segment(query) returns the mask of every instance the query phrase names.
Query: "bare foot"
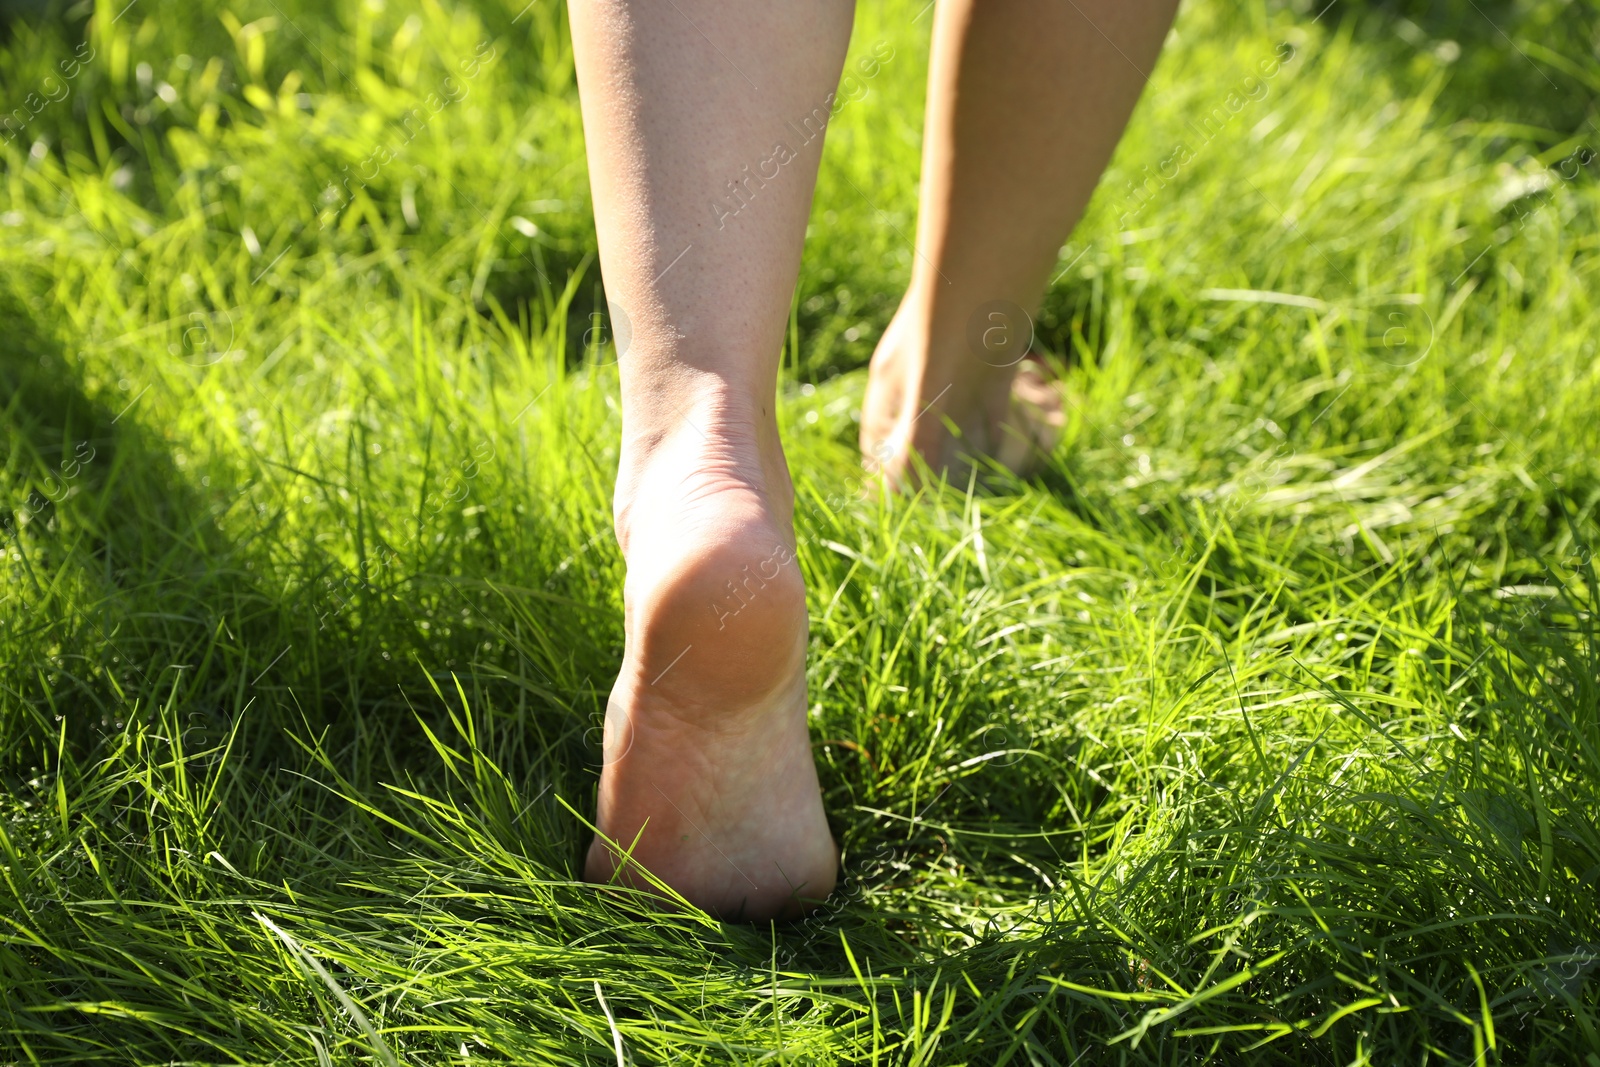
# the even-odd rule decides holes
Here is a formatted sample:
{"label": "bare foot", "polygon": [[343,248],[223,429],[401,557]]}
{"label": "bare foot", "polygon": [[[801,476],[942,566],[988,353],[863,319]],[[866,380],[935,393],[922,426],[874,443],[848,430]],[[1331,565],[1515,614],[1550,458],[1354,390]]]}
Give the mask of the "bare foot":
{"label": "bare foot", "polygon": [[872,358],[860,425],[860,445],[869,468],[894,486],[914,482],[913,452],[935,472],[959,472],[979,456],[988,456],[1019,475],[1029,474],[1058,441],[1064,420],[1061,392],[1038,363],[1028,358],[1024,340],[1016,352],[1002,344],[988,352],[972,352],[965,337],[929,339],[906,315],[897,314],[883,335]]}
{"label": "bare foot", "polygon": [[726,405],[701,404],[665,434],[627,444],[618,481],[617,531],[627,564],[624,662],[608,703],[595,839],[588,853],[585,878],[647,888],[641,865],[691,902],[724,919],[762,920],[804,913],[829,894],[836,878],[837,852],[826,822],[807,729],[805,661],[808,624],[803,580],[794,553],[792,491],[773,424],[733,416]]}

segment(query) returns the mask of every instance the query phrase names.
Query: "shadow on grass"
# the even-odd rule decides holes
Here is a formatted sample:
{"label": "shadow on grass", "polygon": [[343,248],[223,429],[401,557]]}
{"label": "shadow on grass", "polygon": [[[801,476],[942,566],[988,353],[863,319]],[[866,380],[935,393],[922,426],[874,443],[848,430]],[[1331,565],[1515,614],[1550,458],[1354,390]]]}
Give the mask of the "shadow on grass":
{"label": "shadow on grass", "polygon": [[[229,725],[230,695],[217,685],[250,659],[250,641],[272,627],[283,606],[260,589],[218,527],[221,497],[198,486],[175,464],[170,446],[128,414],[139,398],[135,393],[114,396],[120,410],[87,389],[80,371],[18,293],[0,290],[0,314],[7,326],[0,338],[0,454],[13,494],[0,517],[10,557],[12,596],[27,606],[8,613],[6,670],[11,697],[0,706],[0,716],[32,719],[30,730],[0,724],[10,737],[32,737],[52,749],[61,728],[50,721],[65,716],[67,741],[88,755],[129,711],[127,696],[183,695],[197,740],[219,736]],[[14,769],[38,761],[41,752],[13,749],[0,758]]]}
{"label": "shadow on grass", "polygon": [[1356,39],[1392,52],[1395,61],[1391,69],[1408,94],[1422,96],[1439,69],[1435,56],[1448,60],[1450,79],[1439,95],[1438,106],[1446,118],[1518,124],[1550,132],[1559,140],[1577,134],[1593,118],[1600,85],[1600,62],[1592,50],[1600,24],[1600,3],[1590,0],[1561,3],[1539,0],[1533,3],[1483,0],[1341,0],[1323,19],[1334,25],[1346,13],[1353,17]]}
{"label": "shadow on grass", "polygon": [[[572,700],[575,678],[558,685],[526,661],[549,651],[559,599],[538,609],[471,575],[471,559],[425,559],[422,574],[378,565],[379,545],[354,570],[278,510],[272,513],[247,492],[253,472],[234,473],[193,458],[180,467],[178,445],[140,416],[140,391],[97,391],[23,294],[0,287],[0,468],[12,493],[0,515],[0,534],[9,557],[11,609],[0,627],[4,647],[0,730],[32,742],[0,756],[0,766],[14,773],[50,764],[64,726],[69,751],[92,760],[132,715],[149,718],[158,705],[181,709],[186,748],[216,746],[242,727],[242,751],[232,761],[258,770],[303,765],[306,756],[287,736],[316,736],[363,785],[406,778],[406,768],[435,763],[438,754],[415,723],[418,712],[437,729],[489,702],[523,712],[497,756],[521,766],[585,762],[586,738],[560,694]],[[485,630],[509,643],[518,665],[497,664],[480,652]]]}

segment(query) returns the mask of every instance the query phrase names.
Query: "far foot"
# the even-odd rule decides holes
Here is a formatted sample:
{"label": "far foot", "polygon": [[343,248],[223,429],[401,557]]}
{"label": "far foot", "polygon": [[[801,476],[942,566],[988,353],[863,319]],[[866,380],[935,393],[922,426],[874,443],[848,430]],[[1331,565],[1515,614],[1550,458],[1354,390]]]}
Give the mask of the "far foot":
{"label": "far foot", "polygon": [[763,920],[802,914],[830,894],[836,877],[837,852],[826,822],[808,734],[805,667],[807,620],[804,585],[794,553],[791,490],[773,425],[729,416],[726,407],[700,405],[677,427],[625,452],[618,493],[617,528],[627,565],[625,658],[608,705],[597,819],[599,834],[587,854],[586,879],[649,888],[642,867],[699,907],[727,920]]}
{"label": "far foot", "polygon": [[928,338],[904,315],[897,315],[881,338],[871,362],[860,427],[860,444],[867,468],[893,486],[914,482],[914,453],[936,474],[946,471],[958,477],[981,456],[991,458],[1018,475],[1029,475],[1058,442],[1064,421],[1062,394],[1040,364],[1027,356],[1024,339],[1018,352],[1001,343],[989,351],[971,352],[966,338]]}

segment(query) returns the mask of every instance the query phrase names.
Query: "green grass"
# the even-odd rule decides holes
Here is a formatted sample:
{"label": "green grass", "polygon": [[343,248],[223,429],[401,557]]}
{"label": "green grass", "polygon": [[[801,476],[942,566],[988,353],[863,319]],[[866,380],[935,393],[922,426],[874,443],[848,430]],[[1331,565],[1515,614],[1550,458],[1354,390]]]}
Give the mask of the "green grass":
{"label": "green grass", "polygon": [[[9,1063],[400,1063],[1569,1064],[1600,1065],[1600,657],[1593,548],[1600,530],[1600,159],[1594,2],[1367,6],[1191,5],[1049,295],[1038,335],[1071,365],[1069,432],[1041,478],[880,503],[858,493],[852,439],[863,364],[908,272],[928,22],[918,1],[861,5],[854,51],[895,50],[831,130],[786,359],[781,411],[799,491],[799,552],[811,597],[813,738],[846,875],[834,905],[801,924],[754,929],[596,892],[576,881],[592,809],[603,698],[621,655],[620,561],[608,527],[618,428],[613,353],[581,341],[600,290],[564,15],[552,3],[202,0],[183,10],[114,0],[39,26],[11,23],[0,49],[0,101],[26,109],[0,165],[0,1060]],[[1294,56],[1206,138],[1195,127],[1286,41]],[[437,92],[458,97],[421,125],[402,118]],[[87,59],[69,81],[44,81],[82,41]],[[1141,205],[1129,188],[1181,154]]]}

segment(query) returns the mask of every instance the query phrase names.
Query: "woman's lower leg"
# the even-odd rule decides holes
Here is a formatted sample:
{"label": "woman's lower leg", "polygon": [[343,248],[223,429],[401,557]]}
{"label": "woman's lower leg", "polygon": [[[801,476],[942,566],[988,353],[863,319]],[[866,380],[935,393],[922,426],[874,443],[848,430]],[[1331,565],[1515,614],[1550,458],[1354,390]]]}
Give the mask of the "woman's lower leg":
{"label": "woman's lower leg", "polygon": [[[937,468],[947,465],[958,450],[993,454],[1006,449],[999,432],[1010,408],[1013,371],[1026,352],[1031,323],[1011,309],[1035,315],[1062,242],[1079,219],[1138,99],[1176,8],[1176,0],[939,0],[928,92],[917,246],[912,278],[898,313],[876,354],[862,428],[862,449],[899,476],[915,450]],[[943,425],[946,417],[962,429],[965,441],[953,441]]]}
{"label": "woman's lower leg", "polygon": [[836,856],[823,813],[806,724],[806,606],[794,548],[792,491],[777,434],[774,406],[779,355],[827,120],[849,35],[853,8],[844,0],[751,5],[728,0],[571,0],[570,9],[603,270],[615,321],[628,323],[620,359],[623,438],[615,498],[616,531],[627,563],[624,661],[608,705],[595,843],[588,856],[586,876],[644,888],[647,870],[694,903],[727,917],[764,918],[802,910],[833,887]]}

